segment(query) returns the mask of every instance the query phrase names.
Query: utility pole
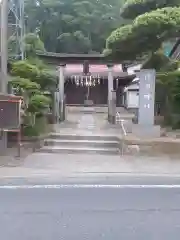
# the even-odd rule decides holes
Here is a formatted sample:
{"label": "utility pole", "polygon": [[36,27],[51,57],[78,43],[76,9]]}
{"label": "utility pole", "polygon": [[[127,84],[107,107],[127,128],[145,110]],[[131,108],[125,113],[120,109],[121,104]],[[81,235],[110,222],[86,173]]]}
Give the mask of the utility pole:
{"label": "utility pole", "polygon": [[[8,0],[0,0],[0,93],[2,94],[6,94],[7,92],[7,80],[8,82],[7,73],[7,68],[8,48],[7,37],[8,19]],[[7,148],[7,133],[3,131],[1,131],[0,140],[0,152],[3,153]]]}
{"label": "utility pole", "polygon": [[7,37],[8,19],[8,0],[0,0],[1,12],[0,37],[1,45],[0,43],[1,49],[0,54],[1,52],[0,61],[0,73],[1,71],[0,80],[0,84],[1,82],[0,88],[0,92],[3,93],[7,93],[7,68],[8,48]]}

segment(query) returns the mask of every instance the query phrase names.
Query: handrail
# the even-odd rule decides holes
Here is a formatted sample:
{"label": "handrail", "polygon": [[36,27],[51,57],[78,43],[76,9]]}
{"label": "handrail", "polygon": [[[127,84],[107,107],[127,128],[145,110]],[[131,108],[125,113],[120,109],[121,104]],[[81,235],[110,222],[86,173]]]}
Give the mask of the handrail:
{"label": "handrail", "polygon": [[124,136],[127,136],[127,133],[124,126],[124,120],[122,118],[121,123],[121,127],[123,131]]}
{"label": "handrail", "polygon": [[123,124],[124,123],[124,119],[121,119],[121,116],[120,116],[119,112],[116,113],[116,116],[119,119],[119,121],[117,121],[117,119],[116,119],[116,122],[119,122],[120,120],[121,126],[123,131],[123,134],[126,136],[127,134],[126,130],[125,130],[124,124]]}
{"label": "handrail", "polygon": [[127,134],[126,130],[124,126],[124,119],[121,119],[121,117],[119,113],[120,112],[116,112],[116,122],[120,122],[122,131],[123,132],[122,145],[122,150],[121,148],[122,151],[121,153],[123,156],[125,144],[124,137],[128,135]]}

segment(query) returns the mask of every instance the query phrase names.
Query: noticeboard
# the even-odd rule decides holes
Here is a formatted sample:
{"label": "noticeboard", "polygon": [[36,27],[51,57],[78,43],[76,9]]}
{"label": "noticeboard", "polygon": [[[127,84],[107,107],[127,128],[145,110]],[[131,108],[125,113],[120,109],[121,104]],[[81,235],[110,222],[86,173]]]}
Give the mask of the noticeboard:
{"label": "noticeboard", "polygon": [[11,130],[18,129],[20,126],[20,115],[21,101],[19,100],[7,100],[3,99],[5,100],[0,100],[0,129],[3,130]]}

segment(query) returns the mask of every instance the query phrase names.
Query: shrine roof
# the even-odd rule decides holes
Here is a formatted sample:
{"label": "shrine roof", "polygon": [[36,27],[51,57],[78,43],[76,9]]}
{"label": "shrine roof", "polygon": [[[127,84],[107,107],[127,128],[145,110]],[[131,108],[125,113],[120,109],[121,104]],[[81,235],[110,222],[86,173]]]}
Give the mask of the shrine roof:
{"label": "shrine roof", "polygon": [[67,58],[87,58],[85,59],[94,57],[96,58],[103,57],[104,59],[104,55],[99,53],[85,54],[77,54],[61,53],[47,52],[43,53],[37,52],[37,55],[42,56],[57,57],[58,59],[58,57],[62,58],[60,57]]}
{"label": "shrine roof", "polygon": [[56,62],[67,63],[73,63],[87,61],[96,63],[100,62],[103,63],[107,63],[108,65],[109,61],[111,64],[111,61],[107,59],[104,55],[99,53],[85,54],[71,54],[61,53],[47,52],[43,53],[37,52],[37,56],[43,59],[48,61],[50,63]]}
{"label": "shrine roof", "polygon": [[113,68],[113,74],[114,78],[120,78],[131,79],[131,80],[136,76],[133,74],[128,74],[127,69],[125,71],[125,64],[120,62],[114,62],[107,59],[104,55],[99,53],[85,54],[73,54],[59,53],[47,52],[43,53],[37,52],[38,57],[45,61],[49,64],[56,65],[57,67],[61,65],[62,64],[66,64],[65,72],[65,76],[68,77],[75,75],[83,76],[83,63],[88,60],[89,66],[89,70],[91,74],[95,76],[99,75],[100,77],[107,78],[108,74],[108,69],[107,65],[114,65]]}

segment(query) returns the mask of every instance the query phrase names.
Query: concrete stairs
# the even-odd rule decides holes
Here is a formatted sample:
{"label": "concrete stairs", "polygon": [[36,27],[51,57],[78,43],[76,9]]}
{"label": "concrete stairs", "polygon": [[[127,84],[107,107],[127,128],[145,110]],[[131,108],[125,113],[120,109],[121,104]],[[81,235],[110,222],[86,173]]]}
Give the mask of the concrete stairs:
{"label": "concrete stairs", "polygon": [[120,144],[118,138],[113,136],[101,135],[92,135],[68,134],[52,133],[48,139],[46,139],[44,143],[44,147],[39,150],[40,152],[49,153],[70,153],[68,154],[77,153],[84,153],[112,155],[115,155],[120,153]]}

